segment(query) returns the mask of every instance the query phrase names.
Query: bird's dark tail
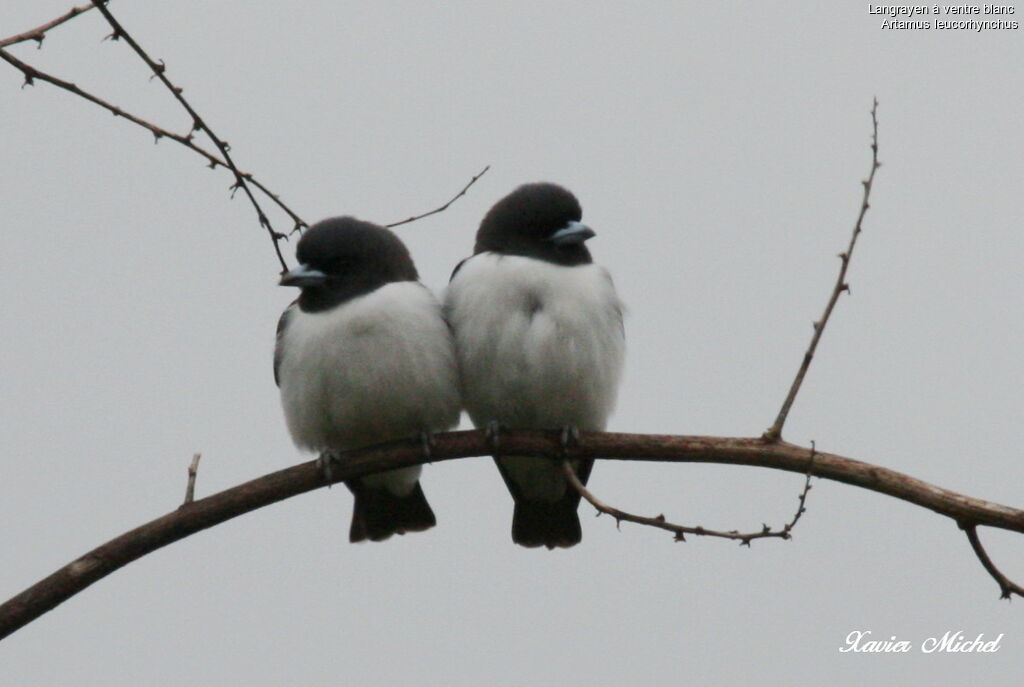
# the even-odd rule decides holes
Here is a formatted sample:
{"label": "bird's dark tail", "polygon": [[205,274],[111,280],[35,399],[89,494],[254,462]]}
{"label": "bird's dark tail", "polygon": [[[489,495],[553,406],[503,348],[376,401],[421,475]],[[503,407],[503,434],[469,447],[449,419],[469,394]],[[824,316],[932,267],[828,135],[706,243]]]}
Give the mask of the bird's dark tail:
{"label": "bird's dark tail", "polygon": [[515,543],[527,547],[546,546],[549,550],[556,547],[567,548],[581,542],[581,527],[577,512],[579,496],[575,498],[564,498],[554,502],[519,500],[515,502],[512,526],[512,538]]}
{"label": "bird's dark tail", "polygon": [[361,480],[352,480],[345,483],[354,495],[354,506],[350,532],[350,542],[370,541],[383,541],[393,535],[426,530],[436,525],[436,519],[418,481],[409,495],[399,496],[384,488],[372,488],[363,484]]}

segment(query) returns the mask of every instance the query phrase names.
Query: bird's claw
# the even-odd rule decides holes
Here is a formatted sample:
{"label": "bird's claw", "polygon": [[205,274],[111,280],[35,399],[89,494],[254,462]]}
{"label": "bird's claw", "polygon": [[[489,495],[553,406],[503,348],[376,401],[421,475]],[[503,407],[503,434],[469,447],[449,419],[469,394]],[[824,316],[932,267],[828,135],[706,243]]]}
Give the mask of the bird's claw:
{"label": "bird's claw", "polygon": [[317,465],[324,479],[328,484],[329,488],[333,481],[333,465],[338,462],[337,457],[332,453],[328,451],[323,451],[317,459]]}
{"label": "bird's claw", "polygon": [[574,425],[564,425],[561,429],[559,440],[560,447],[563,455],[567,455],[570,449],[577,447],[579,446],[580,432],[578,427]]}
{"label": "bird's claw", "polygon": [[503,428],[502,424],[496,420],[491,420],[486,425],[484,429],[485,442],[493,450],[497,450],[500,445],[500,434]]}
{"label": "bird's claw", "polygon": [[429,462],[432,458],[432,449],[436,444],[433,434],[430,431],[424,430],[419,433],[419,438],[424,460]]}

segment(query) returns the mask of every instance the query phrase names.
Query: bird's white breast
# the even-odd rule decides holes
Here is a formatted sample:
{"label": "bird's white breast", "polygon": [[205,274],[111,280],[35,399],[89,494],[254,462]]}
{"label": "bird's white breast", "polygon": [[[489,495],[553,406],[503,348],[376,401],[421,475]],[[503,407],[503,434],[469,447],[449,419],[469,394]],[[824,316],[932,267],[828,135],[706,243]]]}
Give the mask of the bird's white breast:
{"label": "bird's white breast", "polygon": [[624,354],[624,339],[621,304],[606,269],[591,264],[568,267],[523,257],[481,253],[464,262],[449,285],[445,300],[446,315],[454,331],[463,387],[464,405],[477,427],[496,419],[509,427],[557,428],[568,424],[587,430],[602,430],[614,405]]}
{"label": "bird's white breast", "polygon": [[443,431],[457,425],[460,409],[457,369],[450,331],[442,317],[439,302],[426,288],[415,282],[394,282],[325,312],[304,313],[294,304],[278,343],[280,393],[290,433],[298,446],[316,451],[343,450],[415,435],[424,430]]}

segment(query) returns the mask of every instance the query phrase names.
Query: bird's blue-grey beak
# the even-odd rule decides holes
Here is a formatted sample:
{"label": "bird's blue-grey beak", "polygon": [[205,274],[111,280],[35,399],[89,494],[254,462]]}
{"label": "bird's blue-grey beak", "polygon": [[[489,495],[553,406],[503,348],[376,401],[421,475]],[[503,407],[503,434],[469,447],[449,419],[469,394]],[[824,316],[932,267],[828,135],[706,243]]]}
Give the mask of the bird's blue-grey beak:
{"label": "bird's blue-grey beak", "polygon": [[302,288],[319,285],[323,284],[326,279],[326,273],[312,268],[307,264],[301,264],[296,267],[283,274],[280,279],[279,285],[286,286],[294,286]]}
{"label": "bird's blue-grey beak", "polygon": [[557,231],[549,237],[549,240],[558,246],[573,245],[580,244],[597,235],[591,228],[577,221],[570,221],[565,227]]}

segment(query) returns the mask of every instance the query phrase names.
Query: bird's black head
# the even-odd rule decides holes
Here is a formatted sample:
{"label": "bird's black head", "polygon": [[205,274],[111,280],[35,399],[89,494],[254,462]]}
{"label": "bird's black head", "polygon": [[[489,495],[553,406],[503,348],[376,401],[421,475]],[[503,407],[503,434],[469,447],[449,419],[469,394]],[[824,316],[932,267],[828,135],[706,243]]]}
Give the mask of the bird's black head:
{"label": "bird's black head", "polygon": [[418,280],[417,271],[406,247],[396,235],[386,228],[350,217],[341,217],[321,221],[306,231],[297,245],[296,258],[300,264],[280,277],[280,285],[300,287],[302,291],[297,303],[303,311],[314,312],[326,310],[392,282]]}
{"label": "bird's black head", "polygon": [[483,219],[476,236],[475,253],[490,251],[502,254],[526,256],[568,266],[590,263],[592,258],[583,242],[595,235],[591,229],[580,223],[582,212],[579,202],[568,190],[551,183],[535,183],[521,186],[494,205]]}

